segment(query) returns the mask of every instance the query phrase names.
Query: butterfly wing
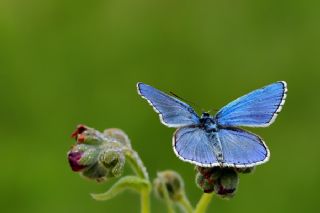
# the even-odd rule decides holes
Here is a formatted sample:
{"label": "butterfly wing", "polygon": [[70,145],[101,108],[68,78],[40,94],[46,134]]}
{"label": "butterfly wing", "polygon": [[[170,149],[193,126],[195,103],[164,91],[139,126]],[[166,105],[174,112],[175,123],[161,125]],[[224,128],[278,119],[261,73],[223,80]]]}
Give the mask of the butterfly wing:
{"label": "butterfly wing", "polygon": [[154,110],[159,114],[161,122],[165,125],[169,127],[179,127],[199,124],[199,117],[192,108],[188,105],[179,100],[160,91],[150,86],[143,83],[138,83],[137,86],[138,94],[148,101],[151,106],[153,106]]}
{"label": "butterfly wing", "polygon": [[196,165],[205,167],[216,166],[220,165],[214,153],[215,147],[214,148],[215,141],[210,139],[207,134],[204,130],[197,127],[182,127],[177,130],[174,135],[173,140],[173,148],[176,155],[182,160]]}
{"label": "butterfly wing", "polygon": [[243,167],[252,167],[263,163],[268,161],[270,154],[268,148],[260,137],[247,131],[243,130],[239,128],[229,128],[225,129],[219,129],[217,136],[221,144],[223,156],[223,166],[234,167],[240,168]]}
{"label": "butterfly wing", "polygon": [[[173,139],[173,148],[175,153],[181,160],[203,167],[211,167],[218,166],[242,168],[245,167],[252,167],[268,161],[270,154],[268,148],[260,137],[239,128],[234,128],[220,129],[214,133],[209,133],[197,127],[184,127],[178,129],[175,133]],[[222,152],[222,159],[220,160],[216,153]]]}
{"label": "butterfly wing", "polygon": [[285,81],[280,81],[256,90],[233,101],[221,109],[216,115],[216,119],[219,125],[224,126],[237,126],[260,127],[266,127],[273,123],[276,118],[278,113],[280,112],[285,101],[287,90],[287,85]]}

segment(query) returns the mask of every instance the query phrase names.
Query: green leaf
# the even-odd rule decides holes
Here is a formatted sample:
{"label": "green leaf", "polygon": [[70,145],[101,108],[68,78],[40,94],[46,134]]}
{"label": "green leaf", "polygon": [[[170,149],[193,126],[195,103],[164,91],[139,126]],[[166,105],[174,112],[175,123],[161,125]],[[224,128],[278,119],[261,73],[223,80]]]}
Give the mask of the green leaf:
{"label": "green leaf", "polygon": [[111,199],[120,193],[126,190],[127,189],[131,189],[136,191],[140,193],[141,189],[146,189],[150,190],[150,183],[146,180],[136,176],[126,176],[122,178],[111,187],[107,192],[99,194],[91,194],[92,197],[96,200],[102,201]]}

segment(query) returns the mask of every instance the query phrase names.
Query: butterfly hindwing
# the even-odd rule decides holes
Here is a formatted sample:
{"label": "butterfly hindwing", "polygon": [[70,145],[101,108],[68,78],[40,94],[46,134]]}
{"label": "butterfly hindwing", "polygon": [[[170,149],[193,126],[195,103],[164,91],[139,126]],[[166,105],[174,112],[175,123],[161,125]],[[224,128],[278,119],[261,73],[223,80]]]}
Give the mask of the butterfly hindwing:
{"label": "butterfly hindwing", "polygon": [[203,129],[196,127],[182,127],[177,130],[174,135],[173,140],[173,148],[175,153],[181,160],[200,166],[206,166],[206,167],[219,165],[218,161],[214,153],[214,141],[211,140]]}
{"label": "butterfly hindwing", "polygon": [[[269,158],[269,150],[260,137],[244,130],[237,128],[220,129],[215,133],[209,133],[202,129],[197,127],[183,127],[176,131],[173,138],[173,148],[175,153],[181,160],[203,167],[210,167],[219,166],[240,168],[247,167],[252,167],[266,162]],[[218,161],[217,150],[221,149],[217,146],[221,146],[222,155],[222,159]]]}
{"label": "butterfly hindwing", "polygon": [[160,91],[150,86],[143,83],[138,83],[137,85],[138,93],[152,105],[155,111],[159,114],[161,122],[165,125],[169,127],[180,127],[192,125],[197,125],[199,122],[199,117],[192,108],[188,105],[179,100]]}
{"label": "butterfly hindwing", "polygon": [[277,115],[281,110],[286,98],[287,86],[286,82],[280,81],[256,90],[233,101],[221,109],[216,115],[216,119],[219,125],[223,126],[234,127],[238,126],[259,127],[265,127],[270,125],[275,119]]}
{"label": "butterfly hindwing", "polygon": [[260,137],[254,134],[239,128],[228,128],[226,129],[221,129],[217,132],[217,136],[221,144],[223,156],[223,165],[231,167],[250,167],[261,164],[268,161],[270,153],[267,147],[263,141]]}

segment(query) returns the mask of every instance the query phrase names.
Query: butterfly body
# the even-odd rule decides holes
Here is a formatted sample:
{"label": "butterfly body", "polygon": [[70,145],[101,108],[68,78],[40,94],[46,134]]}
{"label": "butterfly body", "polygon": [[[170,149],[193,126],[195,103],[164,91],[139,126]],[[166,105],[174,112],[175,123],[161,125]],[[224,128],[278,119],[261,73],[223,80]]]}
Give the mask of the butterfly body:
{"label": "butterfly body", "polygon": [[174,97],[168,95],[148,85],[141,83],[137,83],[138,93],[151,104],[159,115],[161,121],[165,126],[178,128],[174,134],[173,139],[173,149],[176,155],[182,160],[203,167],[213,167],[213,166],[242,168],[255,166],[266,162],[269,158],[270,154],[269,150],[263,140],[258,136],[252,133],[242,129],[238,126],[257,127],[267,127],[275,120],[283,105],[286,97],[287,87],[285,82],[280,81],[261,88],[239,98],[226,105],[213,116],[206,112],[202,113],[201,117],[198,116],[192,107]]}
{"label": "butterfly body", "polygon": [[217,125],[213,116],[212,116],[207,113],[202,113],[201,118],[199,120],[200,122],[199,127],[200,127],[205,131],[209,133],[214,132],[216,132],[218,127],[217,126]]}

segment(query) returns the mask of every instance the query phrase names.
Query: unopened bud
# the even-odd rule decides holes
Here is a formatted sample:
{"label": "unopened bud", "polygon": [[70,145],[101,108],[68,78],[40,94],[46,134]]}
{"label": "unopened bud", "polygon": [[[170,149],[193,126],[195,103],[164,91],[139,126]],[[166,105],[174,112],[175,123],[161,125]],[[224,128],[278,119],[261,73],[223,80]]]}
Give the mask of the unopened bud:
{"label": "unopened bud", "polygon": [[69,163],[73,171],[79,172],[87,168],[92,166],[96,161],[99,153],[95,148],[95,147],[89,145],[83,144],[78,144],[74,146],[73,146],[71,150],[68,153],[68,157]]}
{"label": "unopened bud", "polygon": [[181,177],[177,172],[168,170],[167,171],[159,172],[156,179],[154,181],[154,186],[155,192],[158,197],[162,199],[164,199],[164,193],[166,193],[162,190],[166,190],[170,199],[175,202],[180,200],[185,193],[184,188],[184,183]]}
{"label": "unopened bud", "polygon": [[210,193],[214,191],[214,185],[220,177],[222,173],[223,169],[222,169],[219,167],[205,168],[207,167],[196,167],[197,172],[196,177],[196,185],[205,193]]}
{"label": "unopened bud", "polygon": [[131,148],[131,143],[129,137],[124,133],[125,132],[120,129],[114,128],[111,128],[104,130],[103,134],[106,136],[111,138],[121,143],[129,148]]}
{"label": "unopened bud", "polygon": [[76,130],[73,132],[71,136],[76,139],[76,140],[78,143],[91,144],[98,144],[102,143],[105,139],[102,133],[94,129],[84,125],[78,125]]}
{"label": "unopened bud", "polygon": [[122,174],[125,163],[125,154],[123,150],[128,148],[118,141],[106,136],[94,129],[83,125],[79,125],[76,130],[72,135],[77,141],[77,142],[68,153],[68,159],[72,170],[76,172],[80,172],[82,176],[95,180],[100,182],[101,181],[120,176]]}
{"label": "unopened bud", "polygon": [[108,171],[108,174],[105,175],[109,178],[116,177],[120,176],[123,172],[123,171],[125,164],[125,157],[123,153],[119,150],[107,150],[100,154],[100,156],[99,161],[103,164]]}
{"label": "unopened bud", "polygon": [[215,167],[209,168],[197,167],[196,182],[197,186],[206,193],[210,193],[214,191],[217,195],[222,196],[220,197],[228,198],[232,197],[235,193],[238,183],[239,179],[237,173],[234,168]]}
{"label": "unopened bud", "polygon": [[214,185],[214,190],[216,194],[224,198],[232,198],[235,194],[239,181],[238,174],[233,170],[235,169],[231,169],[227,168],[229,169],[224,169],[223,172],[218,180]]}
{"label": "unopened bud", "polygon": [[72,170],[76,172],[83,170],[83,169],[87,167],[85,165],[81,165],[80,162],[79,162],[83,154],[82,152],[69,152],[68,155],[68,160]]}

